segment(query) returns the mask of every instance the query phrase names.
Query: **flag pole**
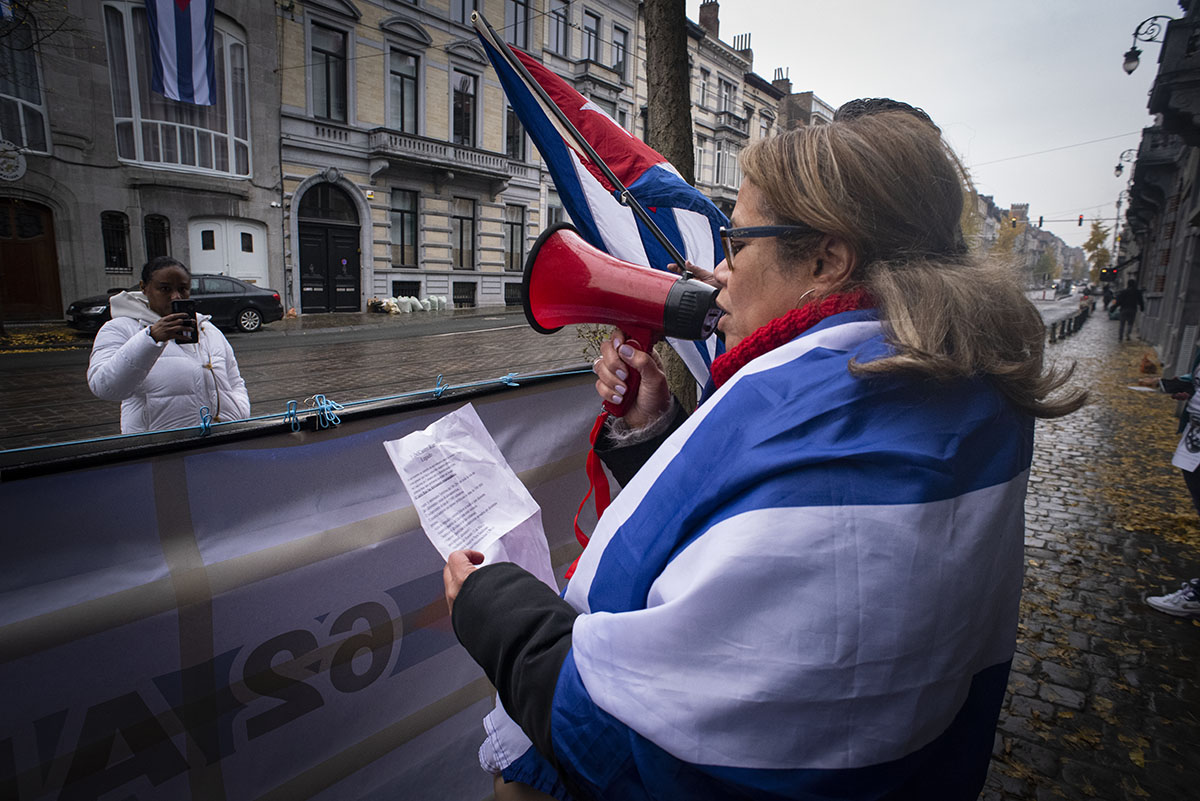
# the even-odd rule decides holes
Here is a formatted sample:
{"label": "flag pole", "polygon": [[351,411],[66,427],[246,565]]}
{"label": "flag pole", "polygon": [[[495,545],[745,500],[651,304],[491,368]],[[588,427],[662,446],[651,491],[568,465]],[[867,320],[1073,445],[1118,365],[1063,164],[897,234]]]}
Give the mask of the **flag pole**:
{"label": "flag pole", "polygon": [[533,77],[495,30],[479,12],[475,10],[471,17],[473,25],[478,33],[487,39],[497,51],[501,53],[509,64],[527,83],[543,102],[574,141],[575,145],[598,167],[605,177],[620,193],[619,202],[628,207],[647,228],[682,272],[684,277],[691,277],[686,267],[686,260],[656,224],[648,213],[605,163],[545,90]]}

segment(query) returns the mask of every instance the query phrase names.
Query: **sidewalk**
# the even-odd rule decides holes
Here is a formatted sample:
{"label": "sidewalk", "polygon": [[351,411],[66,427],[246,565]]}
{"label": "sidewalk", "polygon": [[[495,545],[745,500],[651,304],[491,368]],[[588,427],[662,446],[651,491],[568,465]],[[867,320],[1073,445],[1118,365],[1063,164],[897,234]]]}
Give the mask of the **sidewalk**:
{"label": "sidewalk", "polygon": [[1048,347],[1048,357],[1060,364],[1078,363],[1074,379],[1091,390],[1091,402],[1071,417],[1038,423],[1027,504],[1026,574],[1016,655],[983,801],[1071,799],[1176,800],[1200,796],[1200,622],[1170,617],[1146,607],[1143,597],[1176,590],[1181,581],[1200,574],[1200,521],[1177,469],[1169,465],[1177,440],[1174,401],[1162,394],[1132,391],[1145,344],[1116,342],[1116,323],[1097,313],[1073,336]]}

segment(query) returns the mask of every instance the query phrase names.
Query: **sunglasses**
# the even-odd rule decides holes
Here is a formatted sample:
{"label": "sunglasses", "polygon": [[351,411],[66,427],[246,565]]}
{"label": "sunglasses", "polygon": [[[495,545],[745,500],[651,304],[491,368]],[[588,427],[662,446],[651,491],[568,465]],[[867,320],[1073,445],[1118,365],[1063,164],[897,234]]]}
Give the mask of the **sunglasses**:
{"label": "sunglasses", "polygon": [[733,270],[734,254],[740,247],[735,250],[733,242],[740,239],[774,237],[792,233],[813,233],[817,230],[803,225],[768,225],[733,228],[719,227],[719,235],[721,240],[728,270]]}

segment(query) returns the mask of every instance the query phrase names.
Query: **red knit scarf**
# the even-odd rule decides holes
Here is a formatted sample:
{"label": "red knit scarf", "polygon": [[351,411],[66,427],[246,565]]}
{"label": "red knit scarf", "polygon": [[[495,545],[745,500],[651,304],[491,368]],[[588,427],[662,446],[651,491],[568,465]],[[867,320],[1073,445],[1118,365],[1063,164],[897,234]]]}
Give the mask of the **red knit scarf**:
{"label": "red knit scarf", "polygon": [[812,302],[790,311],[756,330],[731,350],[719,356],[712,362],[711,373],[715,386],[719,388],[742,367],[758,356],[765,354],[790,341],[825,318],[840,313],[869,307],[873,305],[865,289],[859,289],[846,293],[829,295],[819,302]]}

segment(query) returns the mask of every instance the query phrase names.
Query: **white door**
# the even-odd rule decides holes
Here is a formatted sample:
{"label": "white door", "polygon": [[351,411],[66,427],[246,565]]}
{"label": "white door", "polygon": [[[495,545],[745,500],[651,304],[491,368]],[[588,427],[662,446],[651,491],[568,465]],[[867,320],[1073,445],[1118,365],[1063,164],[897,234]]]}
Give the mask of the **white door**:
{"label": "white door", "polygon": [[229,275],[263,287],[268,287],[267,263],[266,226],[260,222],[237,218],[195,218],[189,222],[190,268],[194,273],[209,273]]}

